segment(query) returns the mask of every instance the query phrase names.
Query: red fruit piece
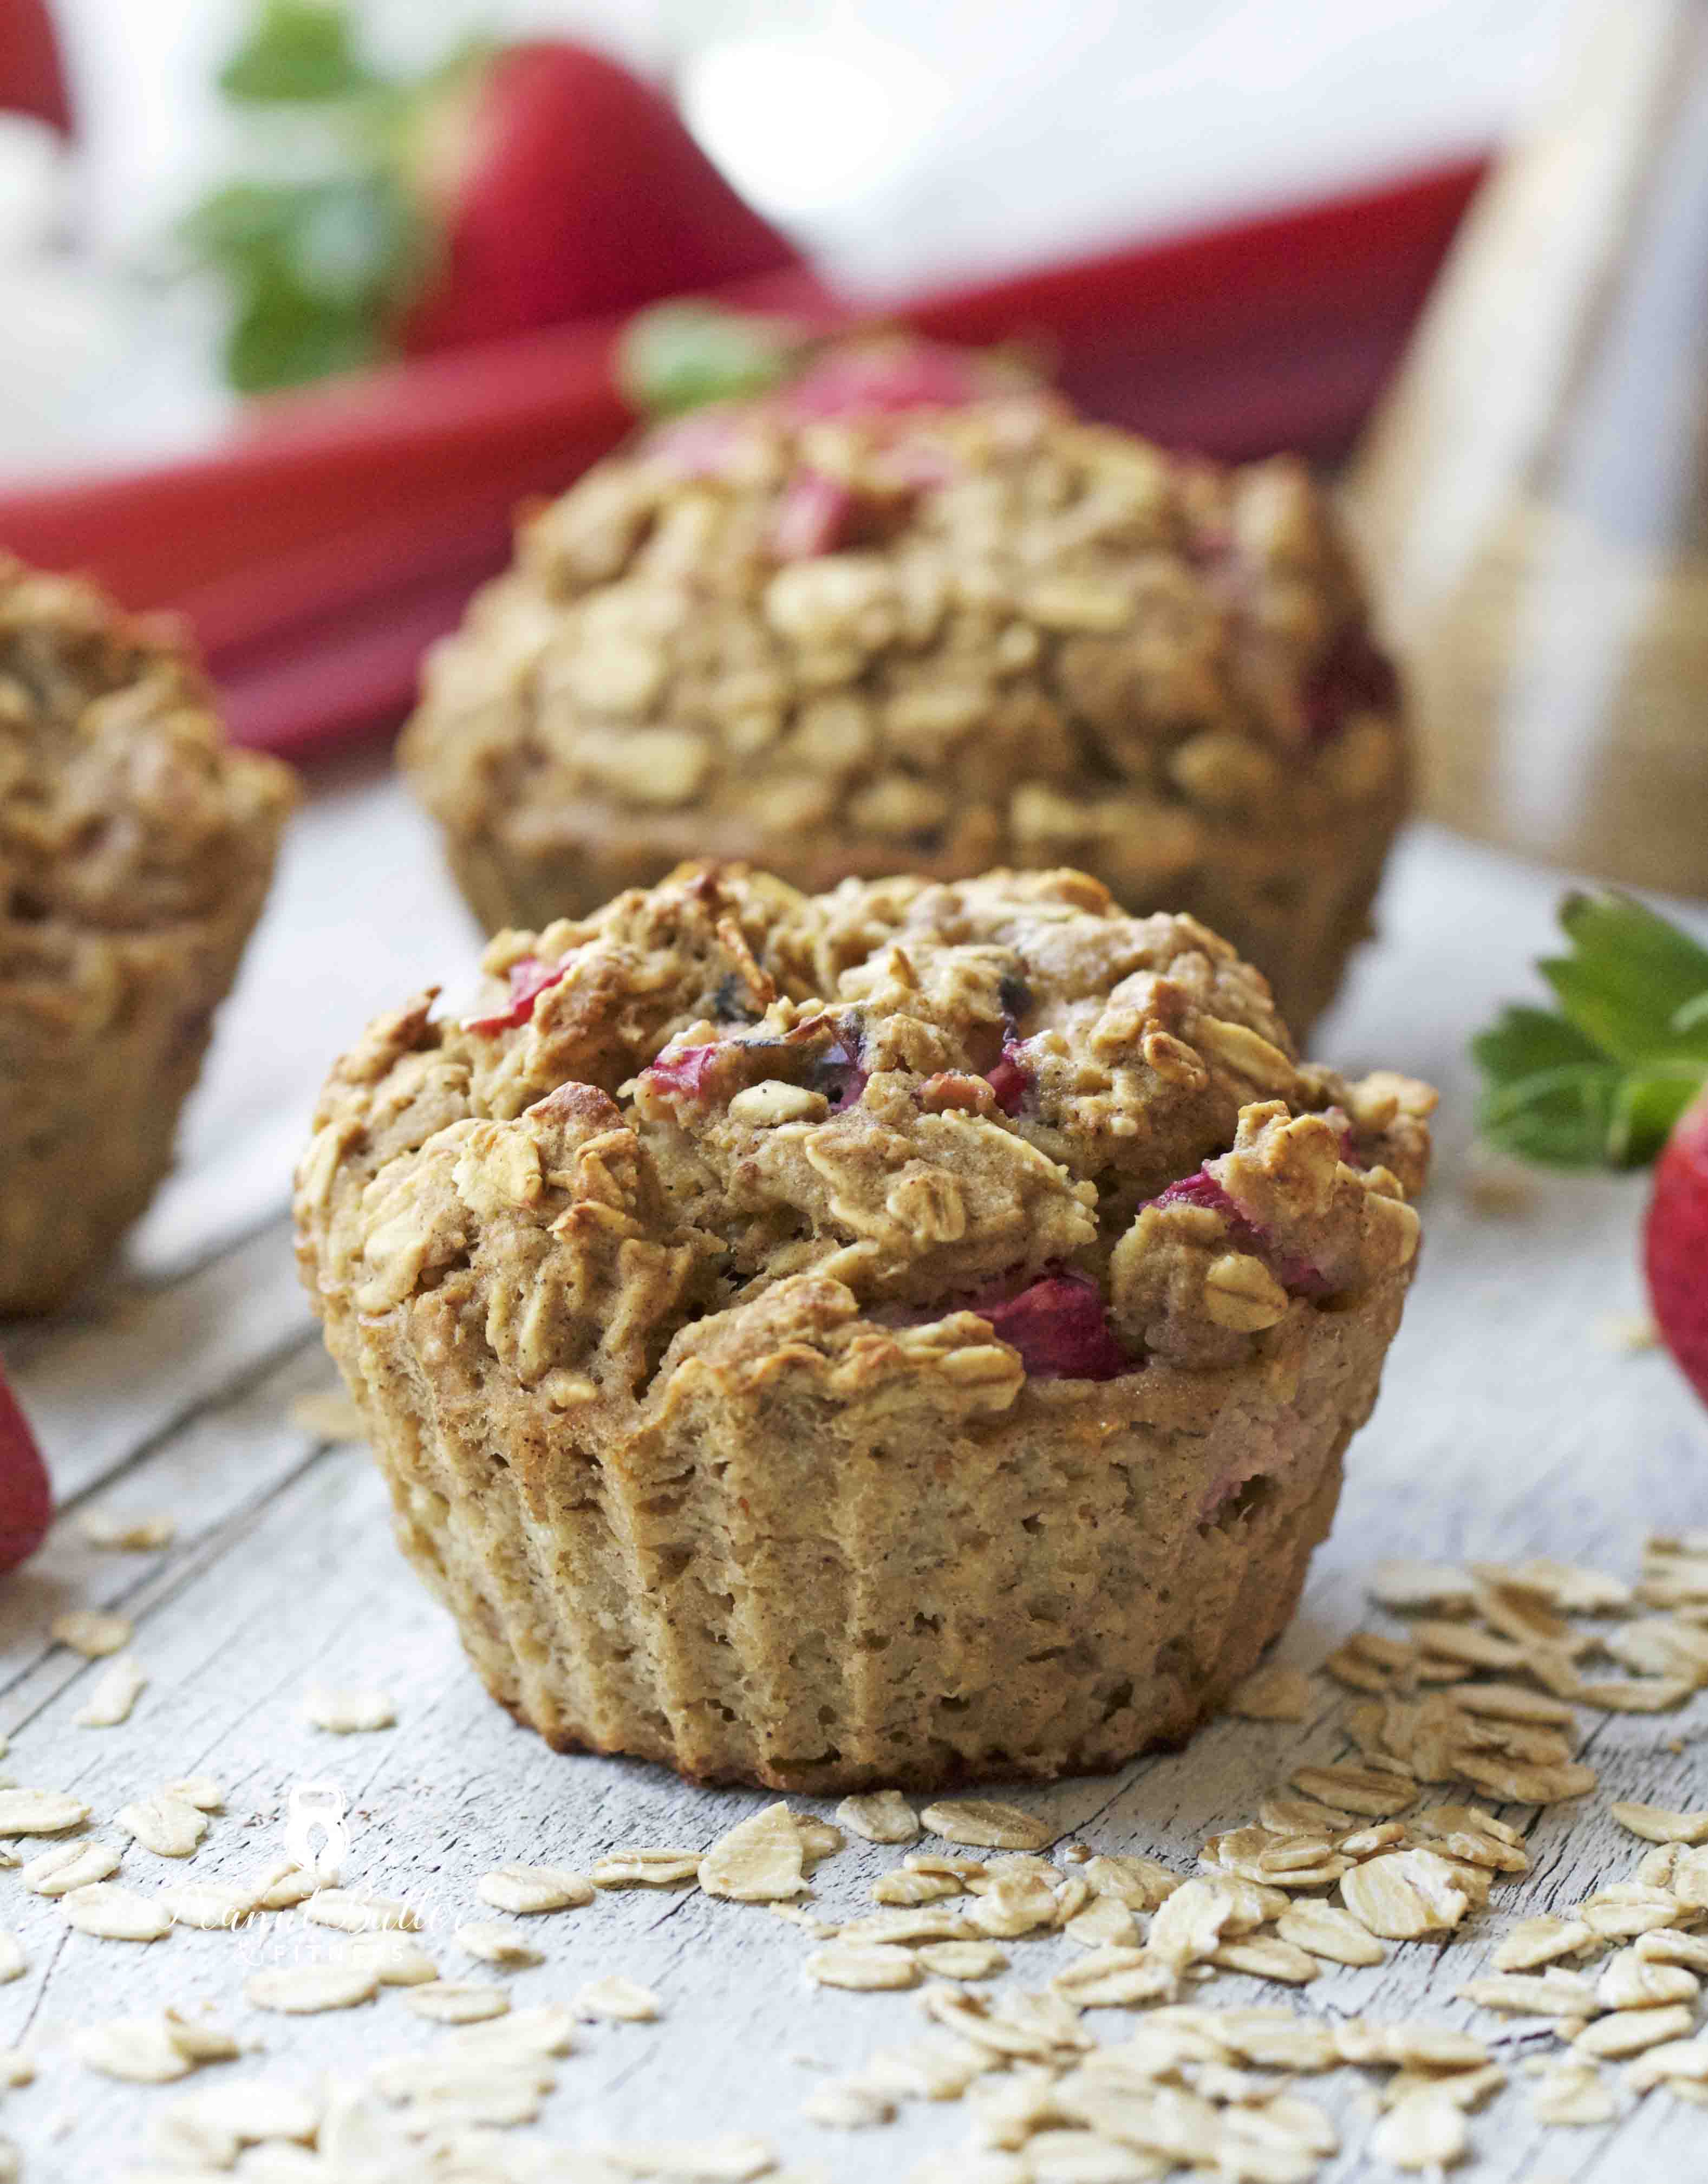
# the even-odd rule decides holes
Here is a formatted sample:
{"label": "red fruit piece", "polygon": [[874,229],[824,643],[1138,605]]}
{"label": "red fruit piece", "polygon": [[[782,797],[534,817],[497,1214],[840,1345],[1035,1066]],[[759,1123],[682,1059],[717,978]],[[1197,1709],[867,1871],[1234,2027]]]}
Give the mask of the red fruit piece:
{"label": "red fruit piece", "polygon": [[1011,1117],[1020,1113],[1031,1087],[1032,1079],[1019,1059],[1019,1049],[1012,1039],[1004,1041],[1000,1059],[985,1075],[1001,1112]]}
{"label": "red fruit piece", "polygon": [[818,471],[804,467],[790,477],[779,502],[773,519],[770,544],[774,559],[784,562],[809,558],[830,552],[842,542],[854,510],[854,496],[843,483]]}
{"label": "red fruit piece", "polygon": [[47,1470],[26,1420],[3,1375],[0,1372],[0,1570],[13,1568],[39,1547],[51,1524],[53,1514],[52,1492]]}
{"label": "red fruit piece", "polygon": [[829,349],[778,398],[781,410],[797,421],[808,421],[852,415],[901,411],[922,407],[954,407],[969,403],[987,389],[990,381],[976,353],[954,349],[921,339],[877,343],[852,343]]}
{"label": "red fruit piece", "polygon": [[1028,1377],[1038,1379],[1067,1378],[1103,1381],[1137,1370],[1136,1364],[1110,1331],[1103,1295],[1095,1284],[1082,1275],[1060,1269],[1047,1273],[1013,1295],[987,1292],[973,1297],[962,1307],[988,1320],[999,1339],[1018,1351]]}
{"label": "red fruit piece", "polygon": [[1336,738],[1355,711],[1392,712],[1399,700],[1399,679],[1392,661],[1377,648],[1362,621],[1353,621],[1344,628],[1310,677],[1303,694],[1308,747],[1316,749]]}
{"label": "red fruit piece", "polygon": [[561,981],[567,973],[567,964],[548,965],[532,956],[524,956],[511,967],[509,974],[510,992],[508,1005],[497,1011],[465,1021],[465,1028],[492,1035],[520,1025],[531,1019],[539,995]]}
{"label": "red fruit piece", "polygon": [[620,312],[665,296],[695,291],[798,262],[794,248],[737,195],[698,148],[666,96],[611,59],[574,42],[538,39],[500,49],[485,67],[442,92],[421,116],[411,179],[437,218],[443,239],[442,272],[407,316],[403,345],[418,354],[550,326],[595,312]]}
{"label": "red fruit piece", "polygon": [[641,1073],[658,1089],[698,1100],[707,1096],[707,1073],[719,1056],[728,1050],[728,1041],[681,1049],[659,1057]]}
{"label": "red fruit piece", "polygon": [[1655,1318],[1669,1350],[1700,1396],[1708,1401],[1708,1093],[1697,1098],[1675,1126],[1659,1159],[1644,1228],[1644,1267]]}

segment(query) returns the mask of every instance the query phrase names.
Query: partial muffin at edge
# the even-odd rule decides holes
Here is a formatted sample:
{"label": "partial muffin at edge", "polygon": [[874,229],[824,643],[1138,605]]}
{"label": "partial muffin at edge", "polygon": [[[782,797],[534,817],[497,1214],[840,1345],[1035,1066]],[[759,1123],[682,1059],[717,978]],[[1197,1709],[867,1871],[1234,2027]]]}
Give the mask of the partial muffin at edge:
{"label": "partial muffin at edge", "polygon": [[1299,1036],[1332,996],[1368,913],[1408,794],[1405,737],[1394,673],[1368,637],[1363,589],[1332,510],[1302,463],[1282,458],[1230,471],[1079,419],[1054,395],[985,383],[975,362],[938,353],[920,406],[887,409],[836,351],[815,375],[765,400],[696,413],[641,437],[520,526],[514,568],[478,595],[460,632],[433,650],[401,755],[416,792],[437,819],[457,879],[487,930],[587,915],[622,888],[652,885],[682,857],[745,858],[810,891],[899,869],[959,879],[995,866],[1084,867],[1134,912],[1164,908],[1199,915],[1265,972]]}
{"label": "partial muffin at edge", "polygon": [[178,1112],[198,1076],[215,1009],[230,988],[270,882],[279,834],[296,794],[287,768],[227,745],[208,682],[182,640],[166,625],[129,616],[86,582],[35,572],[0,556],[0,1313],[44,1312],[64,1301],[144,1209],[170,1162]]}
{"label": "partial muffin at edge", "polygon": [[1284,1624],[1336,1501],[1344,1447],[1370,1409],[1412,1270],[1432,1095],[1400,1077],[1349,1082],[1296,1060],[1261,978],[1189,917],[1128,918],[1083,874],[996,873],[970,883],[851,882],[817,900],[743,869],[699,866],[538,935],[504,934],[487,952],[494,997],[469,1017],[435,1017],[431,994],[380,1022],[331,1074],[298,1181],[303,1275],[391,1487],[400,1544],[448,1607],[492,1694],[558,1747],[638,1753],[694,1776],[815,1791],[1104,1768],[1192,1728]]}

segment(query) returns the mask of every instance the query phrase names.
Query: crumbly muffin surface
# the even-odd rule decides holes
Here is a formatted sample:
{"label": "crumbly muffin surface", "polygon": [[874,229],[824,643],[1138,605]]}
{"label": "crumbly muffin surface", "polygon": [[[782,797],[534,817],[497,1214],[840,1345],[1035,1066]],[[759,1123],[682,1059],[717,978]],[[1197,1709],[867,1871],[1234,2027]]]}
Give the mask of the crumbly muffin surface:
{"label": "crumbly muffin surface", "polygon": [[1362,595],[1329,508],[1301,463],[1285,458],[1229,471],[1084,421],[1041,390],[989,392],[956,404],[817,415],[808,387],[759,403],[690,414],[606,461],[522,526],[515,568],[478,596],[462,631],[431,655],[403,761],[445,830],[458,875],[488,928],[582,913],[691,855],[749,859],[810,889],[903,868],[954,879],[999,865],[1091,869],[1132,909],[1183,905],[1206,917],[1279,981],[1297,1022],[1320,1007],[1360,925],[1405,789],[1395,678],[1366,634]]}
{"label": "crumbly muffin surface", "polygon": [[849,883],[816,900],[738,868],[695,867],[584,921],[497,939],[486,964],[503,988],[468,1016],[433,1017],[430,997],[377,1025],[332,1077],[299,1181],[298,1217],[311,1283],[375,1315],[432,1290],[466,1298],[503,1377],[628,1419],[663,1363],[698,1341],[776,1343],[782,1288],[806,1322],[860,1319],[901,1336],[973,1312],[997,1330],[984,1363],[996,1378],[1110,1378],[1157,1358],[1191,1369],[1243,1362],[1288,1314],[1351,1295],[1410,1261],[1427,1146],[1425,1088],[1391,1077],[1350,1084],[1296,1060],[1261,979],[1191,918],[1127,916],[1081,873],[997,873],[968,883]]}
{"label": "crumbly muffin surface", "polygon": [[139,933],[216,914],[270,843],[292,794],[282,767],[233,749],[225,741],[204,680],[179,641],[165,627],[120,615],[93,588],[78,580],[32,572],[0,558],[0,923],[106,933]]}

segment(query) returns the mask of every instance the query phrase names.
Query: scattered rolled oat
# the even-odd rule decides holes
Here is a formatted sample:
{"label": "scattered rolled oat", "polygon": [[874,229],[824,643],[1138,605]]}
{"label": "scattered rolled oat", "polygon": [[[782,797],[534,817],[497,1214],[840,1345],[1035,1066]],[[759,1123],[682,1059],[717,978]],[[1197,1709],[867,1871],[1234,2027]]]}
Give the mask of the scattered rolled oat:
{"label": "scattered rolled oat", "polygon": [[1596,1982],[1596,1997],[1601,2007],[1613,2011],[1643,2010],[1695,2002],[1700,1984],[1694,1974],[1685,1967],[1644,1957],[1633,1947],[1616,1952],[1607,1961]]}
{"label": "scattered rolled oat", "polygon": [[1054,1832],[1046,1823],[1014,1806],[989,1799],[942,1800],[926,1808],[920,1817],[924,1826],[945,1839],[972,1847],[1023,1852],[1041,1852],[1053,1839]]}
{"label": "scattered rolled oat", "polygon": [[797,1825],[786,1803],[778,1802],[748,1817],[717,1841],[698,1862],[698,1875],[701,1887],[709,1894],[737,1901],[763,1903],[790,1898],[804,1892],[803,1843]]}
{"label": "scattered rolled oat", "polygon": [[115,1657],[92,1687],[85,1704],[73,1717],[76,1725],[92,1728],[114,1727],[125,1723],[149,1679],[132,1654],[122,1653]]}
{"label": "scattered rolled oat", "polygon": [[220,2026],[203,2021],[192,2021],[175,2008],[169,2005],[163,2012],[163,2025],[169,2040],[194,2064],[236,2059],[241,2052],[236,2038]]}
{"label": "scattered rolled oat", "polygon": [[1096,1895],[1086,1908],[1067,1919],[1061,1928],[1070,1940],[1086,1949],[1106,1946],[1127,1947],[1136,1945],[1139,1936],[1132,1911],[1120,1898],[1112,1895]]}
{"label": "scattered rolled oat", "polygon": [[286,1859],[266,1868],[248,1886],[255,1908],[276,1910],[295,1908],[317,1892],[319,1883],[313,1874]]}
{"label": "scattered rolled oat", "polygon": [[777,2166],[774,2149],[759,2139],[732,2135],[718,2140],[629,2146],[608,2144],[587,2149],[598,2160],[625,2175],[665,2184],[748,2184],[748,2181],[768,2174]]}
{"label": "scattered rolled oat", "polygon": [[1319,1903],[1305,1903],[1292,1905],[1278,1919],[1276,1930],[1282,1939],[1317,1957],[1350,1966],[1367,1966],[1384,1962],[1387,1952],[1364,1924],[1343,1908]]}
{"label": "scattered rolled oat", "polygon": [[108,1552],[147,1552],[170,1546],[175,1535],[175,1520],[164,1514],[86,1512],[79,1518],[79,1529],[88,1545],[98,1550]]}
{"label": "scattered rolled oat", "polygon": [[837,1942],[810,1953],[804,1962],[809,1976],[819,1985],[858,1991],[907,1988],[917,1984],[921,1975],[919,1962],[909,1950],[893,1944],[876,1943],[851,1944]]}
{"label": "scattered rolled oat", "polygon": [[345,1946],[344,1955],[351,1962],[370,1970],[381,1986],[414,1987],[438,1981],[438,1968],[425,1949],[406,1934],[397,1930],[380,1930],[353,1936]]}
{"label": "scattered rolled oat", "polygon": [[309,2141],[314,2137],[322,2114],[320,2101],[299,2088],[263,2078],[228,2080],[192,2095],[177,2107],[192,2108],[203,2122],[243,2142],[252,2144]]}
{"label": "scattered rolled oat", "polygon": [[8,1983],[22,1975],[27,1967],[24,1950],[17,1936],[8,1931],[0,1929],[0,1984]]}
{"label": "scattered rolled oat", "polygon": [[120,1853],[107,1844],[92,1840],[54,1844],[25,1864],[19,1875],[25,1886],[36,1893],[51,1897],[64,1896],[77,1888],[106,1880],[120,1868]]}
{"label": "scattered rolled oat", "polygon": [[1305,1673],[1288,1664],[1276,1663],[1261,1667],[1245,1678],[1236,1688],[1227,1703],[1227,1710],[1237,1716],[1258,1720],[1296,1723],[1305,1719],[1313,1700],[1313,1688]]}
{"label": "scattered rolled oat", "polygon": [[871,1884],[870,1892],[874,1901],[884,1905],[902,1908],[916,1908],[963,1894],[961,1880],[952,1875],[904,1869],[882,1874]]}
{"label": "scattered rolled oat", "polygon": [[1708,1812],[1693,1813],[1627,1802],[1616,1802],[1611,1808],[1612,1817],[1631,1833],[1650,1842],[1668,1842],[1694,1845],[1708,1842]]}
{"label": "scattered rolled oat", "polygon": [[171,2039],[163,2019],[141,2017],[115,2020],[73,2031],[71,2037],[72,2050],[86,2067],[105,2075],[136,2083],[161,2083],[183,2077],[195,2066],[193,2060]]}
{"label": "scattered rolled oat", "polygon": [[1009,1960],[1001,1949],[990,1941],[949,1940],[927,1942],[916,1949],[917,1960],[926,1970],[939,1977],[965,1981],[991,1978],[1007,1968]]}
{"label": "scattered rolled oat", "polygon": [[598,2019],[640,2022],[656,2020],[661,2013],[659,1998],[651,1990],[621,1974],[610,1974],[586,1983],[577,1992],[570,2006],[577,2015]]}
{"label": "scattered rolled oat", "polygon": [[1669,2042],[1649,2050],[1625,2069],[1625,2082],[1634,2091],[1641,2092],[1674,2081],[1689,2083],[1708,2082],[1708,2035],[1699,2035],[1692,2039]]}
{"label": "scattered rolled oat", "polygon": [[506,2014],[511,2007],[505,1990],[481,1982],[439,1981],[413,1987],[404,1994],[405,2005],[416,2014],[437,2024],[470,2025]]}
{"label": "scattered rolled oat", "polygon": [[1173,1967],[1140,1950],[1109,1947],[1093,1952],[1059,1970],[1051,1979],[1051,1988],[1077,2008],[1139,2006],[1161,1999],[1174,1991],[1176,1981]]}
{"label": "scattered rolled oat", "polygon": [[1576,2067],[1568,2064],[1551,2066],[1537,2081],[1531,2094],[1532,2112],[1538,2122],[1555,2126],[1597,2126],[1611,2120],[1617,2113],[1616,2103],[1610,2089],[1593,2066]]}
{"label": "scattered rolled oat", "polygon": [[1469,2134],[1463,2113],[1457,2104],[1433,2092],[1410,2094],[1387,2112],[1371,2135],[1370,2151],[1378,2158],[1405,2171],[1438,2170],[1458,2164],[1468,2151]]}
{"label": "scattered rolled oat", "polygon": [[130,1644],[134,1631],[131,1620],[120,1614],[78,1609],[53,1617],[49,1626],[50,1639],[89,1658],[102,1658],[120,1652]]}
{"label": "scattered rolled oat", "polygon": [[849,1831],[871,1842],[887,1844],[914,1841],[921,1832],[920,1819],[901,1793],[893,1789],[843,1798],[837,1807],[836,1818]]}
{"label": "scattered rolled oat", "polygon": [[1688,2037],[1694,2028],[1694,2011],[1687,2003],[1665,2007],[1617,2008],[1589,2024],[1572,2039],[1572,2048],[1581,2054],[1601,2059],[1625,2059],[1659,2044]]}
{"label": "scattered rolled oat", "polygon": [[164,1793],[181,1800],[203,1812],[217,1813],[223,1809],[225,1799],[222,1786],[213,1778],[203,1774],[175,1779],[163,1786]]}
{"label": "scattered rolled oat", "polygon": [[544,1961],[541,1953],[520,1930],[496,1922],[473,1922],[456,1927],[453,1937],[458,1947],[469,1955],[492,1964],[510,1967],[526,1967]]}
{"label": "scattered rolled oat", "polygon": [[386,1693],[373,1688],[337,1688],[315,1684],[305,1692],[303,1702],[304,1716],[313,1726],[339,1735],[380,1731],[394,1726],[397,1719],[394,1706]]}
{"label": "scattered rolled oat", "polygon": [[1300,1768],[1291,1777],[1292,1786],[1304,1796],[1335,1809],[1377,1819],[1396,1816],[1416,1802],[1416,1786],[1393,1774],[1344,1765]]}
{"label": "scattered rolled oat", "polygon": [[1483,2008],[1519,2014],[1561,2018],[1594,2015],[1600,2007],[1594,1984],[1580,1975],[1552,1969],[1538,1975],[1498,1973],[1473,1980],[1459,1989],[1460,1995]]}
{"label": "scattered rolled oat", "polygon": [[[327,1962],[298,1965],[254,1974],[244,1985],[245,1997],[255,2008],[288,2014],[308,2014],[356,2006],[372,2000],[377,1992],[378,1978],[370,1966],[359,1963]],[[411,1993],[424,1993],[431,1990],[420,1988]]]}
{"label": "scattered rolled oat", "polygon": [[80,1930],[97,1937],[148,1943],[164,1937],[170,1930],[172,1922],[159,1903],[132,1890],[110,1883],[98,1883],[75,1887],[61,1900],[69,1923]]}
{"label": "scattered rolled oat", "polygon": [[31,1788],[0,1788],[0,1836],[47,1835],[60,1834],[81,1825],[90,1818],[90,1807],[68,1794]]}
{"label": "scattered rolled oat", "polygon": [[595,1864],[589,1876],[596,1886],[602,1889],[626,1886],[675,1886],[696,1879],[700,1862],[700,1853],[675,1849],[631,1848],[614,1852]]}
{"label": "scattered rolled oat", "polygon": [[141,1846],[157,1855],[175,1858],[192,1856],[208,1830],[208,1819],[199,1808],[163,1791],[121,1808],[115,1816],[116,1824],[128,1831]]}
{"label": "scattered rolled oat", "polygon": [[842,1830],[829,1823],[809,1815],[794,1815],[794,1824],[801,1842],[804,1862],[809,1869],[824,1860],[838,1853],[846,1847],[846,1839]]}
{"label": "scattered rolled oat", "polygon": [[419,1914],[403,1900],[369,1896],[337,1888],[323,1888],[309,1894],[300,1903],[304,1917],[314,1923],[352,1934],[382,1930],[418,1931],[422,1923]]}
{"label": "scattered rolled oat", "polygon": [[1581,1920],[1541,1915],[1520,1919],[1494,1952],[1490,1962],[1497,1972],[1521,1972],[1534,1970],[1594,1947],[1596,1938],[1592,1929]]}
{"label": "scattered rolled oat", "polygon": [[509,1863],[484,1875],[476,1882],[476,1892],[482,1901],[497,1908],[517,1914],[537,1914],[585,1906],[593,1900],[596,1892],[590,1880],[564,1868]]}
{"label": "scattered rolled oat", "polygon": [[854,2130],[875,2127],[889,2122],[895,2115],[895,2102],[885,2092],[854,2076],[832,2081],[815,2090],[801,2104],[801,2113],[809,2120],[828,2128]]}

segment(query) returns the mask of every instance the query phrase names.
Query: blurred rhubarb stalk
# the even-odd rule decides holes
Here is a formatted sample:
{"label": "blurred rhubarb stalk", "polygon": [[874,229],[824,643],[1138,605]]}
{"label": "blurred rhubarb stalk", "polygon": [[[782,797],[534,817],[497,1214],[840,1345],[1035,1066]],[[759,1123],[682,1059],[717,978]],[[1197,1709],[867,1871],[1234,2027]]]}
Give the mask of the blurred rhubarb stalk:
{"label": "blurred rhubarb stalk", "polygon": [[1606,0],[1578,16],[1555,94],[1474,203],[1396,383],[1377,414],[1351,476],[1350,496],[1388,633],[1405,657],[1422,748],[1424,793],[1433,812],[1464,830],[1548,861],[1650,887],[1708,893],[1708,9],[1697,0]]}

